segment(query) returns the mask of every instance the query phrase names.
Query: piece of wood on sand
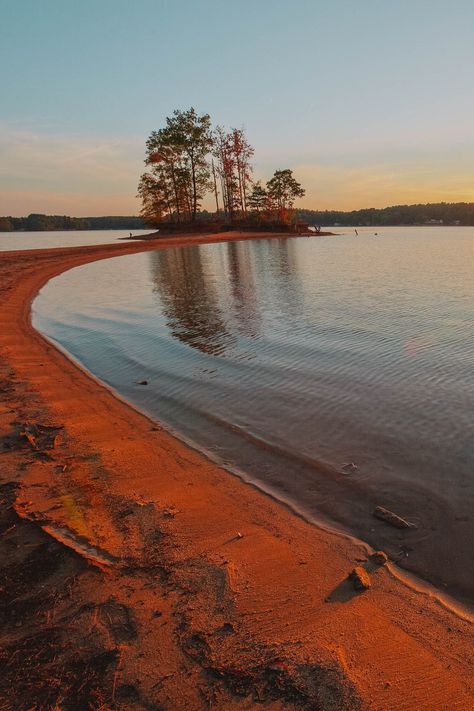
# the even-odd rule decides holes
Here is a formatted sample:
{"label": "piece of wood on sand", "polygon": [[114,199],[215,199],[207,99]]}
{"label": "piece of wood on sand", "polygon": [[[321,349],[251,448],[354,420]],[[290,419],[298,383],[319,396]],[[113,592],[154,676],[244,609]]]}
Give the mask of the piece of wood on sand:
{"label": "piece of wood on sand", "polygon": [[410,522],[399,516],[393,512],[381,506],[376,506],[372,514],[377,518],[397,528],[402,529],[410,529],[417,528],[416,524]]}

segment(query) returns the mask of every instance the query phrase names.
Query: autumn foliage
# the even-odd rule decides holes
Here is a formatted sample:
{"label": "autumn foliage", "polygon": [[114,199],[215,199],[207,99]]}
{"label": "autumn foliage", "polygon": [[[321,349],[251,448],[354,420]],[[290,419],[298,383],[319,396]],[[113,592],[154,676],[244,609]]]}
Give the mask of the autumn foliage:
{"label": "autumn foliage", "polygon": [[234,224],[276,223],[290,225],[294,218],[293,206],[295,199],[304,195],[305,191],[294,178],[291,170],[277,170],[264,188],[259,180],[254,183],[252,161],[254,149],[247,139],[243,128],[233,128],[227,131],[220,125],[213,129],[208,114],[198,115],[193,107],[186,111],[177,110],[167,119],[164,127],[151,133],[146,144],[146,171],[141,177],[137,193],[142,201],[142,215],[148,224],[157,225],[164,222],[183,226],[196,223],[201,216],[200,208],[205,194],[212,194],[215,204],[214,219]]}

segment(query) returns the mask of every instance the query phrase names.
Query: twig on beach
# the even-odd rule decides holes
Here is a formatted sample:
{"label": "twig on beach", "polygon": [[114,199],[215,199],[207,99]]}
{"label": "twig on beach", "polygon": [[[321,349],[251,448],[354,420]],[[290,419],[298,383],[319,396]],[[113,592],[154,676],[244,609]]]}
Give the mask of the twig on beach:
{"label": "twig on beach", "polygon": [[16,525],[17,524],[14,524],[8,528],[1,533],[2,536],[6,535],[14,529],[15,529]]}
{"label": "twig on beach", "polygon": [[117,680],[120,669],[121,660],[122,656],[122,649],[119,649],[118,659],[117,660],[117,664],[114,672],[113,679],[112,692],[111,697],[114,702],[115,700],[115,696]]}
{"label": "twig on beach", "polygon": [[385,508],[380,506],[376,506],[373,512],[373,516],[397,528],[404,529],[412,529],[417,528],[416,524],[415,524],[404,519],[393,512]]}

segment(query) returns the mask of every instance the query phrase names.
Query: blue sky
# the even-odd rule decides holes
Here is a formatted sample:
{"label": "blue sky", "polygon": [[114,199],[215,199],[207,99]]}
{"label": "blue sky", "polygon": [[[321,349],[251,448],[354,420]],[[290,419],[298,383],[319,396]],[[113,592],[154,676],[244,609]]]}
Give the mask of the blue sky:
{"label": "blue sky", "polygon": [[277,168],[291,167],[308,191],[301,205],[316,208],[350,208],[432,200],[474,200],[474,94],[472,90],[474,3],[467,0],[292,0],[243,0],[233,3],[222,0],[129,0],[0,0],[2,27],[0,58],[3,98],[0,111],[0,214],[23,214],[34,211],[76,214],[127,214],[139,212],[135,192],[142,166],[145,139],[176,108],[192,107],[211,114],[214,123],[245,128],[255,149],[255,175],[266,178]]}

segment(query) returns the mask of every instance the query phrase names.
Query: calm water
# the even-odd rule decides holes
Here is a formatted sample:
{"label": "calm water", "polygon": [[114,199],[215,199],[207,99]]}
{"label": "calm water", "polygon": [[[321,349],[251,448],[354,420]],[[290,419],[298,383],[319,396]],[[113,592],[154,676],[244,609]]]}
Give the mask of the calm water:
{"label": "calm water", "polygon": [[[129,236],[131,230],[75,230],[61,231],[18,232],[0,232],[0,251],[40,249],[59,247],[82,246],[101,244],[108,244],[116,241],[117,239]],[[132,230],[133,235],[149,234],[151,230]]]}
{"label": "calm water", "polygon": [[[401,564],[464,599],[474,600],[474,319],[474,228],[380,228],[342,236],[264,240],[189,247],[124,256],[79,267],[49,282],[34,303],[34,324],[93,372],[142,409],[174,428],[224,463],[239,468],[263,486],[297,506],[305,515],[323,517],[388,551]],[[417,530],[399,531],[373,518],[372,510],[379,503],[417,524]],[[136,384],[146,378],[148,386]]]}

